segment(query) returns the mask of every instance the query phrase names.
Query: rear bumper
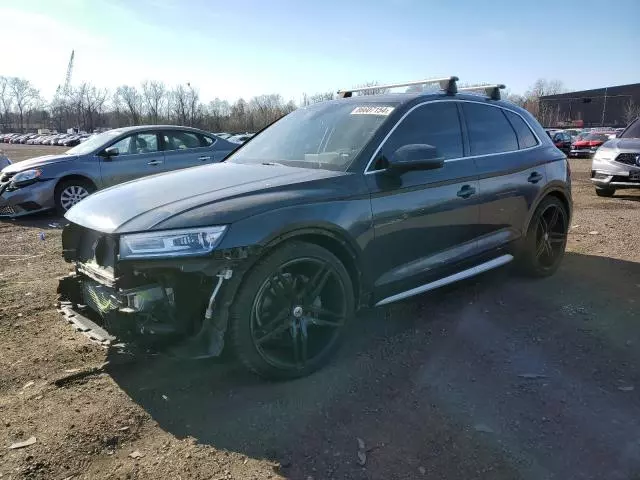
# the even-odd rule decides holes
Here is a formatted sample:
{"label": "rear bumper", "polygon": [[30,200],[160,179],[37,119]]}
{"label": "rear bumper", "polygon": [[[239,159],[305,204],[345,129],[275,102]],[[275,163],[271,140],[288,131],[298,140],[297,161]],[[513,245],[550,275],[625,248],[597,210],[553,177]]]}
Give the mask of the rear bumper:
{"label": "rear bumper", "polygon": [[0,217],[17,217],[39,212],[50,210],[55,208],[54,194],[55,182],[49,181],[40,181],[12,191],[7,190],[7,185],[0,186]]}

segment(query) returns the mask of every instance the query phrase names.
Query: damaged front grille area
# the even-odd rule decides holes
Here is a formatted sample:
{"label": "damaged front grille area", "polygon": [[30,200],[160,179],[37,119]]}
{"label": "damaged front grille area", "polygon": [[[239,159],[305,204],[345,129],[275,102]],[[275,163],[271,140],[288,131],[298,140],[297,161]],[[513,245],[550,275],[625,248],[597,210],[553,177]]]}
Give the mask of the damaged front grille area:
{"label": "damaged front grille area", "polygon": [[115,290],[90,279],[87,279],[82,282],[82,292],[84,303],[90,308],[99,314],[104,315],[111,311],[118,310],[121,305]]}

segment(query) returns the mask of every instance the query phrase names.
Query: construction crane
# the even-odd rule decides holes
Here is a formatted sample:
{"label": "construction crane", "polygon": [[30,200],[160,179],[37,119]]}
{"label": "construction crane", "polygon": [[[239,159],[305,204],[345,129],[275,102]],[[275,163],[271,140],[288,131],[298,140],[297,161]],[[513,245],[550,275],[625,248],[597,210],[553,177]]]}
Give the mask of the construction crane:
{"label": "construction crane", "polygon": [[75,52],[76,51],[72,50],[67,69],[64,85],[62,91],[63,96],[68,96],[70,90],[72,73],[73,69],[74,57]]}

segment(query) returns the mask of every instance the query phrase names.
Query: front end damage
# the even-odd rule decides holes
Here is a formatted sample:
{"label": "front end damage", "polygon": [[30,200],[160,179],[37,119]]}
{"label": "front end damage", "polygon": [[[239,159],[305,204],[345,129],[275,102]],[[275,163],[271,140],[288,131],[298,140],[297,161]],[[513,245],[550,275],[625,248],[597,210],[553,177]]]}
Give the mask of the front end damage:
{"label": "front end damage", "polygon": [[63,231],[63,257],[76,266],[74,272],[59,281],[59,310],[70,324],[93,340],[105,345],[117,343],[140,348],[157,350],[166,349],[178,357],[195,358],[217,356],[222,352],[227,322],[227,313],[241,279],[253,254],[247,247],[216,251],[208,257],[192,258],[118,261],[118,235],[110,235],[71,224]]}

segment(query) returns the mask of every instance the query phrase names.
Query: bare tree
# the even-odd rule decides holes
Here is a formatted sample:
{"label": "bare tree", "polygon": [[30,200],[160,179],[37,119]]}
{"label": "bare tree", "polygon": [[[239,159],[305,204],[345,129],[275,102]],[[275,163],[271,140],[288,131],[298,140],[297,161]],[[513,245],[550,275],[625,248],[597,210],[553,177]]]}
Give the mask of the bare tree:
{"label": "bare tree", "polygon": [[167,89],[163,82],[155,81],[146,81],[142,83],[142,87],[146,110],[146,112],[150,122],[155,124],[159,123],[159,120],[167,102]]}
{"label": "bare tree", "polygon": [[170,92],[170,107],[172,114],[174,123],[182,125],[186,125],[188,120],[189,112],[189,93],[183,85],[178,85]]}
{"label": "bare tree", "polygon": [[640,106],[635,103],[631,97],[626,104],[624,110],[624,115],[625,123],[628,125],[637,118],[640,117]]}
{"label": "bare tree", "polygon": [[79,89],[79,94],[81,95],[82,115],[82,128],[86,131],[93,131],[99,122],[100,116],[102,115],[108,95],[108,91],[105,89],[100,89],[88,83],[83,83]]}
{"label": "bare tree", "polygon": [[141,116],[143,101],[142,97],[135,86],[124,85],[117,88],[115,95],[118,96],[119,100],[123,105],[125,110],[128,114],[131,125],[137,125],[141,123]]}
{"label": "bare tree", "polygon": [[11,90],[9,87],[9,78],[0,75],[0,122],[4,130],[10,123],[10,113],[12,108],[13,98],[11,94]]}
{"label": "bare tree", "polygon": [[208,119],[207,125],[211,131],[222,131],[227,122],[231,112],[231,108],[229,104],[226,100],[221,100],[216,98],[208,104],[206,111]]}
{"label": "bare tree", "polygon": [[38,92],[31,84],[28,80],[16,77],[9,78],[9,89],[16,107],[19,119],[19,127],[21,131],[24,131],[24,115],[25,111],[33,100],[39,95]]}

